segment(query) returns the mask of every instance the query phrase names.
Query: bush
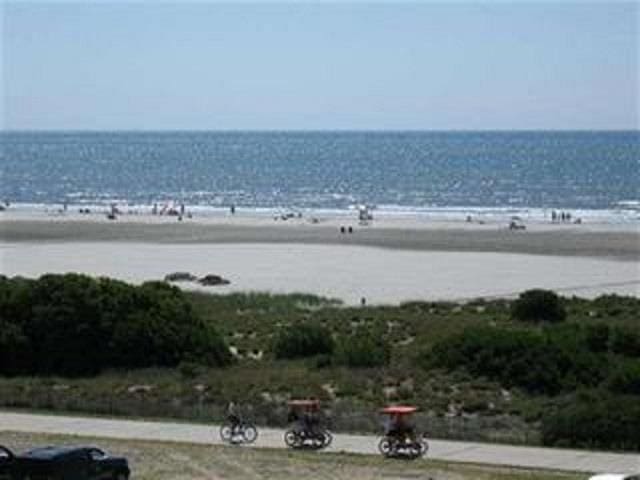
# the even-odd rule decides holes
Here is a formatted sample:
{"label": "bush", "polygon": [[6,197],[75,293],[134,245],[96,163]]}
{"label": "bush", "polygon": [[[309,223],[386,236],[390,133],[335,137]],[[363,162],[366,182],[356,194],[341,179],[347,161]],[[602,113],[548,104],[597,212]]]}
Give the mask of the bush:
{"label": "bush", "polygon": [[561,300],[554,292],[540,289],[534,289],[522,293],[512,306],[512,318],[522,321],[535,323],[544,322],[561,322],[565,320],[566,316],[566,312]]}
{"label": "bush", "polygon": [[301,324],[295,325],[280,333],[277,338],[274,345],[274,353],[277,359],[289,359],[300,358],[333,353],[334,347],[334,342],[330,331],[323,326],[311,324]]}
{"label": "bush", "polygon": [[542,425],[542,432],[543,444],[551,446],[591,448],[622,449],[640,450],[640,403],[637,397],[632,396],[614,395],[597,391],[584,393],[571,397],[566,405],[562,406],[554,413],[543,418]]}
{"label": "bush", "polygon": [[520,387],[535,393],[557,393],[561,388],[563,376],[559,366],[561,353],[546,342],[542,334],[523,330],[501,330],[490,327],[474,327],[466,329],[463,333],[445,339],[435,345],[427,358],[427,366],[444,367],[450,369],[463,368],[473,375],[483,376],[500,382],[507,387]]}
{"label": "bush", "polygon": [[605,294],[607,295],[602,295],[593,300],[593,305],[600,313],[610,317],[625,317],[635,319],[637,316],[637,312],[640,311],[640,299],[630,296],[621,296],[614,294]]}
{"label": "bush", "polygon": [[603,353],[609,351],[609,343],[611,335],[611,330],[607,324],[601,323],[596,324],[590,324],[585,327],[585,331],[587,348],[592,352]]}
{"label": "bush", "polygon": [[521,329],[501,329],[485,326],[468,328],[461,333],[444,339],[435,345],[423,358],[423,364],[426,368],[443,367],[452,370],[463,368],[471,374],[499,381],[503,385],[509,387],[520,387],[531,393],[544,394],[556,394],[564,390],[572,390],[579,386],[595,386],[604,379],[607,373],[608,364],[605,354],[592,353],[586,346],[586,330],[577,325],[551,326],[541,331],[533,331]]}
{"label": "bush", "polygon": [[630,357],[635,357],[640,358],[640,334],[628,327],[616,327],[612,329],[611,338],[611,351],[614,353]]}
{"label": "bush", "polygon": [[361,331],[365,328],[359,330],[353,335],[343,338],[335,355],[336,363],[350,367],[360,368],[367,367],[377,367],[389,365],[391,354],[391,349],[389,343],[380,335],[376,335],[372,332],[368,331]]}
{"label": "bush", "polygon": [[196,314],[180,290],[160,282],[148,283],[138,287],[110,279],[94,279],[85,275],[69,274],[65,275],[45,275],[34,281],[2,279],[0,285],[0,373],[11,374],[91,375],[111,367],[177,366],[183,360],[197,361],[209,365],[227,365],[232,359],[221,337]]}
{"label": "bush", "polygon": [[620,361],[612,372],[608,382],[609,389],[613,392],[623,394],[636,395],[640,396],[640,361],[636,360],[627,360],[625,361]]}

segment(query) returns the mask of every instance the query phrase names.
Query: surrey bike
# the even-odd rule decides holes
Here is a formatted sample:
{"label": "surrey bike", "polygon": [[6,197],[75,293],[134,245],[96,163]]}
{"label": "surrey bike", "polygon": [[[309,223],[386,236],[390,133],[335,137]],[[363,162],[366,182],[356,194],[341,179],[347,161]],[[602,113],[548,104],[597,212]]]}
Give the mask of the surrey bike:
{"label": "surrey bike", "polygon": [[328,447],[331,444],[333,437],[329,430],[324,426],[320,416],[320,402],[314,399],[310,400],[302,399],[304,400],[293,400],[288,403],[289,409],[288,419],[291,424],[290,428],[286,430],[284,437],[285,444],[290,448],[299,449],[305,448],[310,449],[320,449]]}
{"label": "surrey bike", "polygon": [[386,416],[386,423],[385,434],[379,442],[378,447],[381,454],[388,458],[405,458],[414,459],[423,456],[427,453],[429,446],[425,434],[420,435],[416,433],[411,420],[412,415],[418,410],[416,406],[389,406],[381,410],[381,414]]}

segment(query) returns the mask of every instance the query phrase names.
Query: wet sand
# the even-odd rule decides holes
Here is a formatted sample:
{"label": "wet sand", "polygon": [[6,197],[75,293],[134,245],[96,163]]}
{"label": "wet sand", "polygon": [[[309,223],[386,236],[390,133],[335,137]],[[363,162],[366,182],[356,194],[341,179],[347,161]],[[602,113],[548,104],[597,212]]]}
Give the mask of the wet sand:
{"label": "wet sand", "polygon": [[[250,243],[366,246],[401,250],[511,253],[596,257],[640,262],[640,231],[637,226],[547,225],[529,225],[526,231],[509,231],[504,224],[470,224],[463,222],[421,222],[405,220],[391,220],[377,221],[370,226],[359,226],[356,222],[338,218],[323,220],[320,224],[312,225],[306,220],[275,221],[270,218],[228,218],[178,221],[174,218],[144,217],[124,217],[115,221],[69,217],[48,217],[40,219],[15,219],[5,215],[0,221],[0,242],[129,242],[179,244],[190,243],[213,244],[243,244]],[[352,226],[354,233],[340,233],[340,226]]]}

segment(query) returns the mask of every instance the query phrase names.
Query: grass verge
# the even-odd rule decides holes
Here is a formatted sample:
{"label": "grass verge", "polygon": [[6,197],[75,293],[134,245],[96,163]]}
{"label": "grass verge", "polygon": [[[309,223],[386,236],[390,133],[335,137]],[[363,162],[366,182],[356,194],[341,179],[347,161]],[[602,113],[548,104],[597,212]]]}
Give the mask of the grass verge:
{"label": "grass verge", "polygon": [[371,480],[377,479],[394,480],[416,479],[449,480],[577,480],[584,477],[576,474],[473,465],[454,464],[437,461],[407,461],[389,460],[374,456],[336,453],[298,452],[287,450],[273,449],[211,446],[177,443],[119,440],[85,437],[7,432],[0,432],[0,443],[18,451],[49,444],[87,444],[96,445],[114,454],[126,456],[133,471],[132,480],[192,480],[245,479],[249,480],[272,479],[287,480],[304,478],[308,480],[320,479]]}

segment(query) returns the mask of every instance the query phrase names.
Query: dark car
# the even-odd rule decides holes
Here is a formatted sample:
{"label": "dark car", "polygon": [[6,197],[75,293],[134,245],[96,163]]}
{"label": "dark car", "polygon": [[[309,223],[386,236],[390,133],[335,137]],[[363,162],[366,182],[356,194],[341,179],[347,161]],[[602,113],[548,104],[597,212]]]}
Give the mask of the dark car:
{"label": "dark car", "polygon": [[15,457],[11,451],[5,447],[0,446],[0,480],[13,480],[16,476],[16,461]]}
{"label": "dark car", "polygon": [[7,449],[7,472],[4,478],[0,465],[0,479],[21,480],[128,480],[130,472],[126,458],[114,457],[95,447],[46,447],[32,450],[20,455],[13,455]]}

